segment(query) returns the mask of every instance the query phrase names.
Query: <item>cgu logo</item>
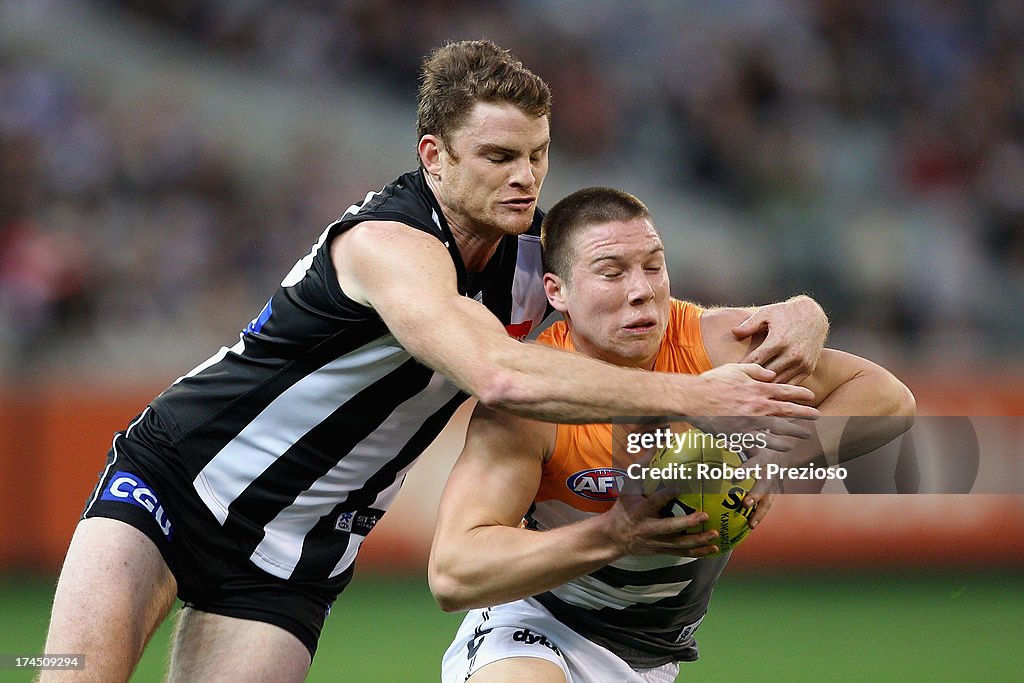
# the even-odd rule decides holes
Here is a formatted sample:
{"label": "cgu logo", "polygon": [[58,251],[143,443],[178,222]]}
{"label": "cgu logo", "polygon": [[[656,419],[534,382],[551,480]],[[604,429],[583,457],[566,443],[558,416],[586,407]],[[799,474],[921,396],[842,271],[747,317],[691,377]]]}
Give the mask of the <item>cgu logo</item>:
{"label": "cgu logo", "polygon": [[597,468],[576,472],[566,480],[567,487],[578,495],[592,500],[605,501],[613,501],[617,499],[627,473],[623,470],[615,468]]}
{"label": "cgu logo", "polygon": [[147,510],[154,518],[164,536],[170,540],[173,529],[172,524],[166,512],[153,492],[141,479],[123,471],[117,471],[113,476],[109,484],[103,492],[101,499],[104,500],[125,502]]}

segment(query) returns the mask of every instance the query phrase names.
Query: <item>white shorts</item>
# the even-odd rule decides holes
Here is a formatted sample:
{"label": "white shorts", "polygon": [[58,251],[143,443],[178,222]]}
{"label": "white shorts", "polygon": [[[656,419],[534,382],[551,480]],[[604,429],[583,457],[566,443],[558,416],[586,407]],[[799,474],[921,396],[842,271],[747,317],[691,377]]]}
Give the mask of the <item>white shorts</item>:
{"label": "white shorts", "polygon": [[635,670],[611,651],[583,637],[557,620],[542,605],[529,598],[487,608],[470,610],[442,659],[442,683],[463,683],[473,674],[487,664],[511,657],[535,657],[553,662],[562,669],[568,683],[673,683],[678,675],[679,665],[674,662],[653,669]]}

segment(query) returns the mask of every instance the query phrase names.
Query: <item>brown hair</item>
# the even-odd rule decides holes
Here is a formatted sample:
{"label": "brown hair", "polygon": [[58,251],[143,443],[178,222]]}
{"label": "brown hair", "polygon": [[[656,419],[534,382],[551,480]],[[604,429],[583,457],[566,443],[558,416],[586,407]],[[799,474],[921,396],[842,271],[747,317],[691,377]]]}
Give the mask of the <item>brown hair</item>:
{"label": "brown hair", "polygon": [[623,191],[605,187],[589,187],[574,192],[557,202],[544,217],[541,232],[542,256],[544,270],[567,280],[571,269],[574,253],[574,238],[583,228],[613,221],[627,221],[651,216],[647,206],[633,195]]}
{"label": "brown hair", "polygon": [[428,134],[436,135],[447,145],[449,135],[463,124],[474,104],[478,102],[508,102],[530,114],[551,117],[551,96],[549,88],[545,82],[527,69],[508,51],[487,40],[448,42],[433,52],[423,60],[418,97],[417,120],[417,140]]}

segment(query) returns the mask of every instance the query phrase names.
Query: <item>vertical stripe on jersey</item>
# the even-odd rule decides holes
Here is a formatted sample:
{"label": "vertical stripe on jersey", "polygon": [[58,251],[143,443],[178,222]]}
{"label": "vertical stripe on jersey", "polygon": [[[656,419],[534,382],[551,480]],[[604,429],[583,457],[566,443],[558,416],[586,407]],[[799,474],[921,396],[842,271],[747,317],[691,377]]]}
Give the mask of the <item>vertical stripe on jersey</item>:
{"label": "vertical stripe on jersey", "polygon": [[223,526],[226,521],[231,503],[258,477],[294,444],[368,384],[377,381],[409,359],[409,355],[391,335],[385,335],[328,363],[300,380],[283,392],[214,456],[199,473],[193,483],[200,497]]}
{"label": "vertical stripe on jersey", "polygon": [[[325,539],[327,534],[337,535],[337,532],[332,532],[328,529],[322,529],[317,532],[307,535],[301,560],[304,571],[308,572],[315,567],[312,571],[316,572],[326,561],[333,564],[328,575],[332,579],[345,571],[351,569],[365,536],[354,533],[343,534],[347,540],[342,555],[338,561],[334,563],[333,558],[337,553],[332,556],[308,551],[315,550],[317,542]],[[393,500],[402,486],[405,477],[412,465],[412,463],[402,470],[396,478],[393,484],[379,494],[377,500],[383,502]],[[323,522],[328,522],[330,526],[336,524],[337,516],[333,511],[322,517],[317,526],[324,527]],[[389,502],[382,505],[375,504],[370,507],[378,509],[387,509]],[[251,560],[258,565],[260,564],[255,557]],[[317,560],[311,560],[311,556],[316,556]],[[340,547],[336,542],[333,546]]]}
{"label": "vertical stripe on jersey", "polygon": [[[459,393],[459,389],[435,372],[426,390],[417,393],[402,403],[375,429],[359,442],[335,465],[296,497],[293,503],[283,509],[264,528],[264,536],[250,558],[254,563],[269,572],[279,574],[283,569],[289,577],[302,556],[304,538],[322,518],[329,517],[338,505],[351,509],[346,503],[351,495],[366,483],[368,476],[393,462],[431,414],[431,407],[446,404]],[[404,472],[412,465],[403,463],[402,469],[390,475],[393,480],[370,504],[385,510],[397,492]],[[352,543],[349,549],[353,556],[359,543]],[[338,444],[340,450],[347,450],[343,444]]]}
{"label": "vertical stripe on jersey", "polygon": [[[349,454],[354,447],[387,419],[395,407],[428,388],[433,372],[410,357],[402,365],[358,392],[286,451],[231,503],[224,532],[247,540],[245,555],[251,554],[264,535],[264,529],[282,509],[292,505],[300,493],[312,486]],[[363,479],[349,481],[349,487],[360,485]],[[374,465],[379,468],[387,463],[382,457]]]}
{"label": "vertical stripe on jersey", "polygon": [[[467,398],[466,394],[459,392],[429,418],[405,445],[394,460],[368,478],[362,488],[349,494],[348,505],[337,505],[330,515],[322,519],[306,538],[303,557],[295,572],[304,576],[317,576],[330,567],[325,568],[320,566],[324,559],[315,549],[332,544],[333,528],[337,515],[345,508],[378,507],[385,494],[378,492],[396,483],[400,486],[410,467],[448,422],[457,409]],[[344,559],[331,569],[330,576],[335,576],[346,567]],[[337,557],[338,553],[334,552],[333,556]],[[387,496],[393,498],[393,493]]]}
{"label": "vertical stripe on jersey", "polygon": [[518,236],[517,253],[512,289],[510,323],[516,324],[531,320],[533,329],[540,325],[547,309],[547,301],[544,290],[536,286],[537,279],[543,276],[540,236],[525,234]]}

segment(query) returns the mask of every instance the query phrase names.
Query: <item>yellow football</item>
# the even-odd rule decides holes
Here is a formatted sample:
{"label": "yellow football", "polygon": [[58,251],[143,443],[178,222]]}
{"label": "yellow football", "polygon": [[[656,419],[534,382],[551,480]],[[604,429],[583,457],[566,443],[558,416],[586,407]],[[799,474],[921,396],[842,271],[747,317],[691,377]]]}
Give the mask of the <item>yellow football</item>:
{"label": "yellow football", "polygon": [[750,530],[748,520],[754,509],[743,506],[743,501],[755,484],[755,480],[744,466],[746,459],[743,454],[720,446],[721,442],[710,435],[695,429],[675,436],[680,437],[656,453],[647,466],[644,478],[644,493],[648,495],[669,485],[679,493],[662,511],[663,516],[683,516],[698,511],[707,512],[709,519],[686,533],[700,533],[713,529],[719,532],[717,543],[720,553],[731,551],[746,537]]}

